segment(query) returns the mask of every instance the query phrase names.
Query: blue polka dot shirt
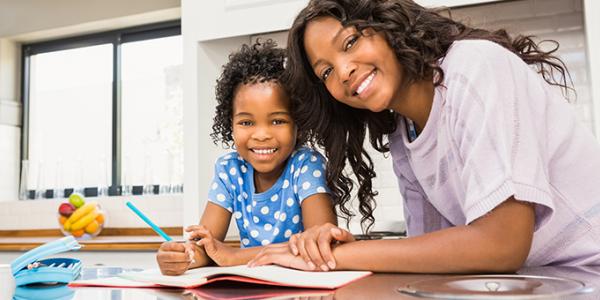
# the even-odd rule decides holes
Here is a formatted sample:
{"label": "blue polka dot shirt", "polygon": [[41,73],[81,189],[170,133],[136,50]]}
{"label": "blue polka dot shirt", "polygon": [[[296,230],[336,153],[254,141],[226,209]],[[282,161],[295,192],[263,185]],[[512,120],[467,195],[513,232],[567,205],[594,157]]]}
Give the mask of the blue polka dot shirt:
{"label": "blue polka dot shirt", "polygon": [[281,176],[271,188],[261,193],[255,193],[253,167],[236,152],[231,152],[219,158],[215,164],[215,172],[213,181],[209,189],[209,201],[218,205],[230,211],[236,223],[240,233],[241,245],[244,248],[288,241],[292,234],[303,231],[301,208],[302,201],[313,194],[330,192],[326,184],[325,171],[325,159],[320,153],[308,148],[300,148],[291,155]]}

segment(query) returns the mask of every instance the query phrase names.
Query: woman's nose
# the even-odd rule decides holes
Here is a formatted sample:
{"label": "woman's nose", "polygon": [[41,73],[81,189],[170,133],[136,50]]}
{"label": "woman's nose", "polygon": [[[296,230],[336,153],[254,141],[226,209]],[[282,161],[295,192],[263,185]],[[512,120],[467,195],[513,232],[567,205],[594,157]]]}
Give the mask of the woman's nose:
{"label": "woman's nose", "polygon": [[340,73],[338,75],[344,85],[349,83],[357,68],[356,64],[349,62],[347,62],[342,64],[340,68],[338,68],[338,69]]}

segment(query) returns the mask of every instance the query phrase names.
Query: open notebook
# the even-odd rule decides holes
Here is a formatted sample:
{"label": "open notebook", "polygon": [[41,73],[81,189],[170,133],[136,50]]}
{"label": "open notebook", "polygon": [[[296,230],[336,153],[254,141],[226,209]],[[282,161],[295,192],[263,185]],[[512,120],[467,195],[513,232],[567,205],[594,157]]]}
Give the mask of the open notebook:
{"label": "open notebook", "polygon": [[74,287],[81,286],[102,286],[125,287],[159,287],[164,286],[186,288],[195,288],[213,282],[226,280],[267,285],[322,289],[334,289],[342,286],[371,274],[371,272],[359,271],[305,272],[272,265],[249,268],[244,265],[229,267],[206,267],[189,270],[180,276],[170,276],[162,275],[158,269],[151,269],[140,272],[131,272],[123,273],[116,277],[87,280],[78,280],[72,282],[68,285]]}

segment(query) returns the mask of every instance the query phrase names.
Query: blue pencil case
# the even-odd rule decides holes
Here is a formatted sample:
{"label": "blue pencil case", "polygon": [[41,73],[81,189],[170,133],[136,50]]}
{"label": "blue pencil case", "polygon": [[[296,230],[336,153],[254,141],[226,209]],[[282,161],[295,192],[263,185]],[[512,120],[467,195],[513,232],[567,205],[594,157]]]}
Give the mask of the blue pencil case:
{"label": "blue pencil case", "polygon": [[29,251],[20,256],[11,263],[12,272],[17,286],[21,286],[36,283],[67,283],[73,281],[80,275],[82,266],[81,261],[77,259],[67,258],[52,258],[42,259],[45,257],[68,251],[81,249],[81,246],[71,235],[63,238],[44,244]]}

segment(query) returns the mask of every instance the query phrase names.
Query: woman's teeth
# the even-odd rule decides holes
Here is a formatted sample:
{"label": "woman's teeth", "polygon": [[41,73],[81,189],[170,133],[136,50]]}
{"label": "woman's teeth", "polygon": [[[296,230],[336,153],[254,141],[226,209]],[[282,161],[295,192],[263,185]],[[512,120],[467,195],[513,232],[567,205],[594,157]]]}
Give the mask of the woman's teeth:
{"label": "woman's teeth", "polygon": [[278,149],[276,148],[273,148],[269,149],[252,149],[252,151],[258,154],[269,154],[273,153]]}
{"label": "woman's teeth", "polygon": [[375,72],[372,72],[360,85],[357,89],[355,93],[358,95],[368,87],[368,86],[372,81],[375,75]]}

